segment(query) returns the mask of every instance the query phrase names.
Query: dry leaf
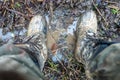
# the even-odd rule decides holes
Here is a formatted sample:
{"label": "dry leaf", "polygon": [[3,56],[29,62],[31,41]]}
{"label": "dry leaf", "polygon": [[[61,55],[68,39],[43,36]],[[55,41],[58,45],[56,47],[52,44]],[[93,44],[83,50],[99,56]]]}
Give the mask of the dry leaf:
{"label": "dry leaf", "polygon": [[39,2],[43,2],[43,0],[36,0]]}
{"label": "dry leaf", "polygon": [[120,10],[120,8],[116,6],[112,5],[109,5],[108,7],[113,9]]}
{"label": "dry leaf", "polygon": [[51,48],[51,50],[53,54],[54,55],[55,55],[57,48],[57,44],[54,43]]}

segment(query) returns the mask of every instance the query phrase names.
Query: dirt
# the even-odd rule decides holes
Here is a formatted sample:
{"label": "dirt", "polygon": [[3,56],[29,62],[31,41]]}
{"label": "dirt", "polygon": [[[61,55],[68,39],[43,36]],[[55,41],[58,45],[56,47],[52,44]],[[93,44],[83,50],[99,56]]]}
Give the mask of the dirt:
{"label": "dirt", "polygon": [[[7,42],[8,40],[13,39],[17,39],[22,36],[25,37],[27,32],[28,25],[32,17],[37,14],[41,14],[46,18],[48,25],[49,32],[48,35],[48,40],[49,38],[48,45],[49,49],[50,49],[53,51],[57,49],[58,47],[55,42],[59,42],[57,34],[64,33],[63,37],[64,36],[69,33],[69,37],[66,38],[67,42],[73,42],[74,45],[75,37],[75,31],[76,29],[71,27],[71,25],[74,26],[76,26],[77,19],[79,18],[81,14],[90,9],[94,10],[97,16],[98,22],[98,34],[100,39],[103,39],[111,41],[117,40],[115,41],[119,42],[120,40],[120,1],[118,0],[71,0],[0,0],[0,40],[2,43],[3,44]],[[53,59],[48,59],[45,65],[44,71],[45,77],[49,80],[85,80],[86,78],[84,71],[84,65],[76,61],[76,60],[73,56],[73,54],[69,54],[68,56],[67,54],[68,59],[67,63],[63,61],[58,62],[56,63],[51,60]],[[57,21],[57,24],[53,24],[56,23]],[[73,49],[73,47],[70,48]]]}

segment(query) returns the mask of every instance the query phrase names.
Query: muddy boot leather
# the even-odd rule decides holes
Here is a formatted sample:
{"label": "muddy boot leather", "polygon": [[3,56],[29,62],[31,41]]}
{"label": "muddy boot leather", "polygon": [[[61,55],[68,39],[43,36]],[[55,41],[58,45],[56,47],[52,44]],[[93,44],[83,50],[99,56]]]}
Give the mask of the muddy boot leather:
{"label": "muddy boot leather", "polygon": [[28,50],[36,54],[36,58],[38,59],[38,63],[41,70],[42,72],[44,65],[45,61],[46,63],[47,56],[47,52],[46,39],[47,41],[46,36],[47,31],[46,28],[47,30],[47,25],[44,17],[39,14],[39,15],[34,16],[31,20],[29,24],[27,38],[26,36],[26,40],[29,40],[25,42],[27,43],[25,44],[29,45],[27,46]]}
{"label": "muddy boot leather", "polygon": [[87,11],[84,13],[83,14],[80,18],[78,22],[77,29],[77,40],[75,52],[75,56],[78,61],[83,63],[84,65],[90,58],[91,56],[92,58],[93,52],[93,46],[92,45],[94,44],[94,40],[93,42],[90,38],[94,37],[94,35],[97,35],[97,23],[96,14],[91,10],[89,11]]}

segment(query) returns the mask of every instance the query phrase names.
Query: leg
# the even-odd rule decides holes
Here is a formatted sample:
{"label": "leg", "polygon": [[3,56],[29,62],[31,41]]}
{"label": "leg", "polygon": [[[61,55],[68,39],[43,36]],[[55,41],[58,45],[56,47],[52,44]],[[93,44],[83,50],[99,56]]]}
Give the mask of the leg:
{"label": "leg", "polygon": [[8,43],[6,44],[1,47],[0,48],[0,80],[9,80],[7,79],[16,80],[43,80],[43,78],[44,78],[42,73],[38,67],[37,67],[30,57],[28,53],[27,53],[22,49],[19,48],[15,46],[11,43]]}
{"label": "leg", "polygon": [[[78,37],[77,40],[75,56],[77,60],[85,65],[86,74],[89,79],[91,80],[95,79],[93,80],[119,80],[120,78],[120,68],[119,70],[120,64],[119,65],[120,60],[120,44],[113,44],[109,46],[103,45],[96,46],[96,48],[94,48],[94,46],[95,42],[91,40],[93,39],[90,39],[95,37],[93,36],[97,34],[97,21],[95,13],[92,11],[88,11],[84,13],[81,18],[79,22],[78,21],[77,31],[78,29],[77,33]],[[102,50],[100,51],[96,51],[101,48],[105,48],[102,52]],[[96,53],[97,52],[99,53]]]}
{"label": "leg", "polygon": [[[15,79],[18,80],[43,80],[44,78],[44,77],[41,71],[43,70],[44,64],[47,58],[47,54],[46,41],[46,35],[44,31],[46,24],[44,18],[40,15],[36,15],[38,16],[33,17],[29,25],[28,32],[28,34],[26,38],[21,42],[17,44],[18,43],[14,43],[10,42],[6,44],[1,47],[0,48],[0,56],[0,80],[2,79],[7,80],[5,79],[9,78],[13,80]],[[20,79],[16,78],[17,75],[19,78]],[[5,76],[6,73],[6,78],[2,76]],[[13,76],[15,77],[11,77],[12,76]]]}
{"label": "leg", "polygon": [[90,70],[89,74],[94,78],[96,79],[94,80],[119,80],[120,78],[120,43],[116,44],[113,44],[106,48],[101,52],[90,62],[88,66],[89,66],[89,72]]}

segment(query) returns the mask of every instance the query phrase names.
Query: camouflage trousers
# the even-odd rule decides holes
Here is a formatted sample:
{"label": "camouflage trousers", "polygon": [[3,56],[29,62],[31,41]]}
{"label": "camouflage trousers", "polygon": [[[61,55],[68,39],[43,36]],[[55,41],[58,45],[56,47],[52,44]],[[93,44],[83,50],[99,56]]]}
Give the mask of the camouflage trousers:
{"label": "camouflage trousers", "polygon": [[[10,72],[14,72],[19,74],[25,78],[23,79],[11,79],[14,80],[44,80],[44,76],[41,71],[38,67],[33,61],[30,57],[28,53],[27,53],[22,49],[17,47],[11,43],[8,43],[0,47],[0,80],[1,80],[1,76],[2,77],[2,80],[4,80],[4,79],[2,76],[3,76],[2,73],[3,72],[8,72],[6,71]],[[6,76],[4,76],[9,78],[7,79],[5,79],[6,80],[10,79],[12,77]]]}
{"label": "camouflage trousers", "polygon": [[[28,77],[26,78],[29,80],[43,80],[44,78],[42,73],[35,63],[33,62],[27,53],[23,50],[19,48],[14,46],[13,44],[9,43],[6,44],[0,47],[0,71],[3,71],[12,70],[24,75]],[[89,76],[93,78],[95,79],[93,80],[119,80],[120,78],[120,43],[116,44],[113,44],[106,48],[97,55],[88,65]]]}
{"label": "camouflage trousers", "polygon": [[91,77],[95,80],[119,80],[120,78],[120,43],[115,43],[117,44],[112,44],[99,53],[98,54],[95,58],[91,60],[91,61],[88,65],[88,67],[89,73],[88,73],[90,77]]}

